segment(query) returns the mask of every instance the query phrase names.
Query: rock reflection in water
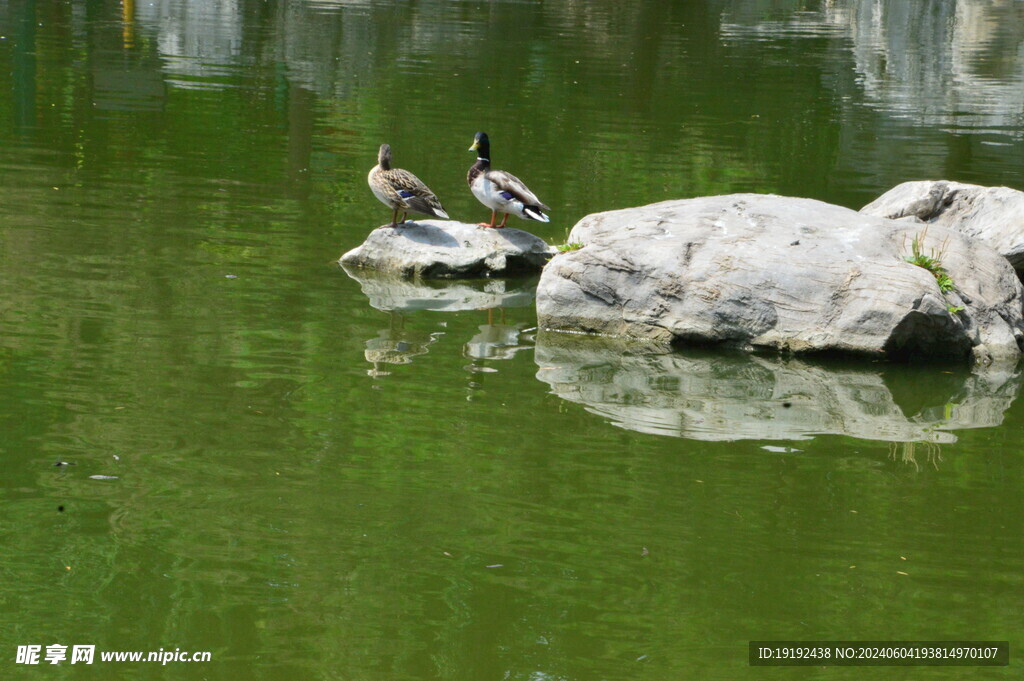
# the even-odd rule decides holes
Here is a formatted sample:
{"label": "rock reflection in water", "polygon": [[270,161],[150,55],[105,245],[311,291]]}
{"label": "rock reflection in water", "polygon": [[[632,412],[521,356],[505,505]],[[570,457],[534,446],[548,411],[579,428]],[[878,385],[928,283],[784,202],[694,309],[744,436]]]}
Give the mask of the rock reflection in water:
{"label": "rock reflection in water", "polygon": [[409,364],[415,356],[425,354],[441,334],[404,330],[404,314],[419,311],[453,312],[478,310],[488,323],[478,326],[479,331],[463,345],[463,355],[472,361],[466,368],[470,373],[487,373],[497,371],[486,364],[488,360],[504,360],[512,358],[519,350],[532,346],[532,338],[525,338],[522,333],[529,325],[523,322],[511,323],[507,318],[506,308],[522,308],[532,306],[538,278],[442,281],[436,280],[413,280],[379,274],[372,271],[342,266],[346,273],[359,283],[371,306],[391,314],[390,328],[380,330],[377,337],[366,341],[365,358],[375,366],[367,372],[372,376],[389,376],[385,364]]}
{"label": "rock reflection in water", "polygon": [[402,311],[407,312],[421,310],[446,311],[485,310],[495,308],[527,307],[533,304],[537,285],[538,277],[519,279],[447,280],[429,280],[407,279],[379,274],[373,271],[342,266],[345,272],[359,283],[371,306],[381,311]]}
{"label": "rock reflection in water", "polygon": [[891,442],[948,443],[957,441],[951,430],[998,426],[1020,388],[1020,374],[1006,371],[983,374],[948,374],[935,367],[836,368],[799,360],[772,357],[650,351],[573,336],[570,342],[556,334],[539,335],[536,348],[537,378],[550,385],[554,394],[577,403],[615,425],[640,432],[708,440],[801,440],[825,433]]}

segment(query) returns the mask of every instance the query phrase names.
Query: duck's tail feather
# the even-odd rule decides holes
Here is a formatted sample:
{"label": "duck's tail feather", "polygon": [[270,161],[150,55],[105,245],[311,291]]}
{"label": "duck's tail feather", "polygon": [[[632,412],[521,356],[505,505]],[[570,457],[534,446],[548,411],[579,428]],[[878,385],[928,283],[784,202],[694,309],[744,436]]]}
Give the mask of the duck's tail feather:
{"label": "duck's tail feather", "polygon": [[548,216],[543,213],[538,206],[523,206],[523,212],[524,216],[530,219],[546,223],[550,221]]}
{"label": "duck's tail feather", "polygon": [[439,202],[435,197],[414,196],[405,199],[406,205],[412,210],[425,215],[433,215],[441,218],[448,219],[448,215]]}

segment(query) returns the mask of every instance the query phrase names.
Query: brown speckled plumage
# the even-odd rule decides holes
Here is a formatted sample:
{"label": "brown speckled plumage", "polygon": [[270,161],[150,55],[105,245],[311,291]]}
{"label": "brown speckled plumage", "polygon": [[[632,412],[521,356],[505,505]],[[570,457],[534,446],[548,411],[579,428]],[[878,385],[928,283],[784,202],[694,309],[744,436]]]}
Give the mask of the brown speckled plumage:
{"label": "brown speckled plumage", "polygon": [[[409,171],[391,167],[391,150],[389,144],[382,144],[378,154],[378,164],[368,173],[368,183],[375,196],[393,211],[391,226],[404,223],[409,212],[447,219],[449,217],[436,196],[425,184]],[[398,212],[402,212],[402,221],[398,220]]]}

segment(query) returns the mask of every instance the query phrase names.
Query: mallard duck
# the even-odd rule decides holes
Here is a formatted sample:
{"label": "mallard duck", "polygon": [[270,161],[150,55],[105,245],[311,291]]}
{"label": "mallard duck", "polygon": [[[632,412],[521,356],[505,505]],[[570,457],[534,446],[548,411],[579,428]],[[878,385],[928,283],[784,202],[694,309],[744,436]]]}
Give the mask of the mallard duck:
{"label": "mallard duck", "polygon": [[[521,180],[504,171],[491,169],[490,162],[489,140],[486,133],[478,132],[469,150],[478,152],[477,162],[469,169],[467,180],[473,194],[484,205],[492,210],[491,223],[479,223],[482,227],[505,228],[508,215],[513,214],[522,219],[549,222],[549,217],[542,212],[550,209],[531,192]],[[498,211],[505,214],[500,224],[495,224]]]}
{"label": "mallard duck", "polygon": [[[435,195],[424,183],[411,173],[405,170],[391,167],[391,149],[389,144],[381,144],[378,155],[378,163],[368,174],[368,183],[375,196],[383,203],[393,209],[391,227],[405,223],[408,212],[413,212],[425,215],[448,219],[448,215]],[[399,211],[403,213],[401,223],[397,219]]]}

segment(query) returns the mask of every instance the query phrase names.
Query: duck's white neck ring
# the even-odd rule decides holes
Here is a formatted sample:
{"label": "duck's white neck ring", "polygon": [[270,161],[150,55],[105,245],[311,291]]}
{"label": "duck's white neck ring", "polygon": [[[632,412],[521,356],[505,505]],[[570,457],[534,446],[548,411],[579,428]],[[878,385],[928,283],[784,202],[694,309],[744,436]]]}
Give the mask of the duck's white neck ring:
{"label": "duck's white neck ring", "polygon": [[489,162],[490,160],[489,158],[477,157],[477,160],[480,161],[484,161]]}

